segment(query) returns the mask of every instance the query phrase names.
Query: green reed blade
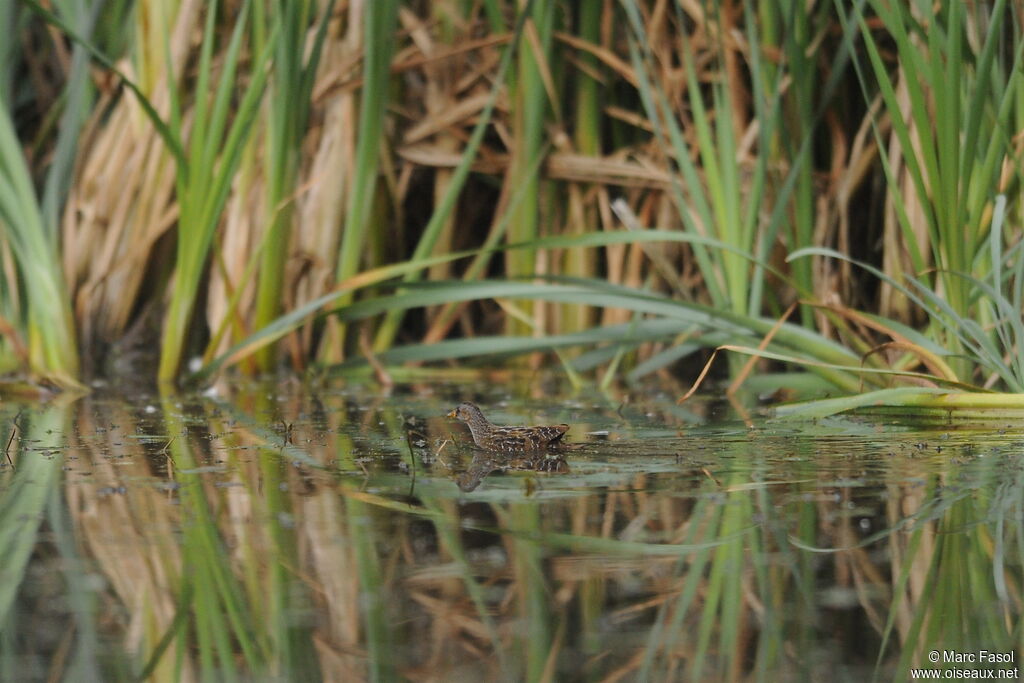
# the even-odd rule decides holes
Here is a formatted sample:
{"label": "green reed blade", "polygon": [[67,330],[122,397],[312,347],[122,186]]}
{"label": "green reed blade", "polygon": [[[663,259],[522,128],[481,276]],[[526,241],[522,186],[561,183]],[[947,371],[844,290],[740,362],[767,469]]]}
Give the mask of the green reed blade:
{"label": "green reed blade", "polygon": [[94,587],[90,582],[91,558],[87,559],[79,549],[73,519],[64,499],[59,495],[52,495],[49,499],[46,517],[64,568],[63,577],[66,582],[69,607],[74,620],[77,642],[69,664],[66,670],[68,679],[100,680],[101,656],[104,650],[100,645],[99,626],[94,618],[99,608],[99,601]]}
{"label": "green reed blade", "polygon": [[[1006,118],[1010,110],[1005,94],[1016,87],[1021,51],[1017,44],[1011,52],[998,49],[1006,2],[998,1],[990,9],[967,16],[970,8],[956,2],[940,2],[937,11],[926,19],[903,4],[872,1],[871,7],[894,42],[901,66],[902,84],[909,98],[909,111],[905,112],[897,96],[895,84],[878,48],[877,30],[868,26],[860,5],[849,14],[837,4],[841,21],[858,24],[874,80],[870,83],[867,72],[855,61],[862,88],[870,98],[872,84],[877,83],[918,200],[922,203],[937,280],[953,317],[932,317],[933,332],[956,354],[962,350],[957,320],[985,316],[992,303],[978,300],[970,282],[954,273],[972,275],[985,255],[983,216],[989,211],[996,165],[1013,153]],[[901,207],[896,175],[877,126],[872,120],[890,186],[905,243],[913,250],[917,239],[906,211]],[[955,361],[959,373],[965,376],[976,371],[969,356]],[[989,144],[975,144],[984,121],[993,126]],[[913,258],[918,277],[929,277],[919,256]]]}
{"label": "green reed blade", "polygon": [[[518,245],[488,246],[482,249],[429,257],[419,260],[384,266],[363,272],[342,283],[332,292],[311,301],[282,316],[269,325],[257,331],[205,366],[193,379],[201,379],[217,371],[224,363],[237,361],[265,345],[275,341],[306,323],[311,317],[320,313],[336,301],[349,298],[358,289],[425,270],[433,265],[468,257],[522,247]],[[672,241],[709,245],[743,254],[729,245],[701,236],[672,231],[641,230],[622,232],[597,232],[574,236],[557,236],[538,239],[528,246],[538,249],[566,248],[647,242]],[[785,277],[769,264],[760,264],[766,271]]]}
{"label": "green reed blade", "polygon": [[[88,116],[94,97],[94,90],[91,79],[88,49],[80,43],[75,43],[72,50],[71,63],[65,88],[64,109],[61,115],[58,134],[51,165],[47,175],[41,201],[44,227],[48,230],[48,240],[56,242],[60,215],[71,183],[77,151],[80,131]],[[78,35],[91,41],[98,17],[106,0],[91,0],[91,4],[76,3],[72,6],[64,8],[72,14],[71,21]]]}
{"label": "green reed blade", "polygon": [[[400,294],[361,301],[333,312],[342,320],[348,322],[366,318],[393,310],[488,298],[514,298],[615,307],[662,316],[705,328],[760,335],[774,331],[773,348],[790,349],[807,359],[806,364],[816,372],[822,372],[849,390],[855,390],[858,384],[856,377],[843,379],[832,371],[858,368],[858,358],[836,343],[805,329],[788,323],[776,328],[775,321],[732,314],[697,304],[688,304],[624,287],[614,287],[602,281],[584,281],[573,285],[492,281],[477,282],[471,291],[462,282],[406,285]],[[274,336],[278,337],[299,324],[306,317],[335,299],[338,295],[329,295],[290,316],[285,316],[272,328],[267,328],[247,342],[251,348]],[[206,373],[212,372],[217,366],[246,352],[246,347],[242,346],[231,350],[211,364]],[[456,349],[458,342],[450,345],[446,341],[445,346],[425,345],[426,354],[435,353],[429,349]],[[526,339],[509,343],[532,343]],[[381,357],[389,357],[386,351]]]}
{"label": "green reed blade", "polygon": [[[630,53],[633,67],[639,77],[639,94],[650,121],[661,144],[674,152],[674,158],[682,174],[682,181],[673,176],[671,185],[672,195],[679,210],[679,217],[687,231],[696,235],[709,232],[715,221],[708,196],[700,190],[701,182],[697,168],[690,157],[689,150],[681,130],[666,102],[664,95],[656,90],[647,65],[652,59],[646,46],[646,34],[635,2],[623,3],[635,36],[630,39]],[[713,302],[722,302],[725,298],[724,287],[710,254],[700,243],[694,243],[693,251],[704,277],[703,281]],[[690,212],[695,212],[704,227],[702,231],[698,226]]]}
{"label": "green reed blade", "polygon": [[[574,136],[575,150],[582,155],[597,158],[602,155],[602,91],[600,79],[604,75],[600,61],[590,51],[581,51],[577,57],[582,67],[573,73],[576,80],[574,103]],[[583,195],[592,190],[592,186],[578,185],[569,188],[570,194],[566,231],[570,234],[579,234],[597,228],[599,217],[596,202],[584,202]],[[576,37],[596,46],[601,44],[601,27],[603,15],[612,10],[602,3],[590,2],[580,4]],[[583,249],[567,249],[564,258],[563,272],[568,275],[592,278],[598,274],[594,257]],[[561,332],[576,332],[587,328],[592,323],[593,313],[590,309],[568,305],[561,310]]]}
{"label": "green reed blade", "polygon": [[[253,61],[253,74],[235,111],[231,125],[227,125],[228,108],[234,88],[234,71],[238,61],[250,7],[247,2],[234,29],[208,120],[200,120],[199,114],[206,111],[205,91],[200,91],[193,124],[188,172],[179,178],[179,201],[181,208],[177,246],[176,274],[164,326],[158,374],[161,384],[168,385],[175,381],[191,326],[198,290],[211,244],[244,146],[252,128],[268,76],[269,65],[279,34],[275,26],[266,44]],[[215,36],[208,32],[203,41],[212,42]]]}
{"label": "green reed blade", "polygon": [[[376,191],[380,152],[389,92],[390,73],[389,69],[394,47],[394,34],[398,10],[398,0],[380,0],[367,7],[364,13],[364,34],[363,87],[359,113],[358,134],[352,180],[348,194],[348,200],[336,271],[336,280],[342,282],[356,275],[359,271],[374,195]],[[344,331],[339,329],[337,338],[327,337],[322,353],[337,358],[344,343]],[[349,300],[347,294],[341,301]]]}
{"label": "green reed blade", "polygon": [[[848,16],[837,0],[837,13],[844,28],[844,39],[852,54],[857,54],[853,46],[854,32],[858,28],[864,39],[873,72],[869,73],[857,58],[853,60],[854,69],[863,90],[867,92],[870,74],[876,75],[880,91],[887,107],[891,108],[897,104],[894,86],[886,71],[862,15],[865,0],[860,0],[854,7],[855,16]],[[895,206],[899,220],[899,224],[909,251],[915,272],[924,272],[925,262],[916,240],[912,238],[912,233],[904,202],[899,194],[898,178],[894,177],[891,163],[882,163],[890,189],[896,196]],[[918,196],[925,196],[920,160],[914,155],[909,155],[906,161],[908,170]],[[901,113],[892,120],[893,130],[904,149],[910,149],[910,137],[906,122]],[[880,153],[886,155],[887,151],[876,121],[872,118],[872,127]],[[928,220],[928,227],[934,240],[933,224]]]}
{"label": "green reed blade", "polygon": [[[193,607],[194,591],[193,582],[188,578],[183,578],[180,589],[175,601],[175,612],[173,620],[165,632],[147,654],[147,658],[138,675],[138,680],[147,680],[156,670],[164,654],[176,638],[181,639],[188,629],[188,625]],[[179,647],[178,651],[185,649]]]}
{"label": "green reed blade", "polygon": [[[835,59],[833,73],[823,87],[819,86],[816,61],[821,48],[815,41],[817,26],[812,24],[823,12],[809,12],[797,2],[783,3],[779,6],[760,3],[756,15],[753,1],[745,0],[744,9],[747,40],[750,44],[753,102],[759,126],[760,156],[768,157],[769,163],[792,163],[793,167],[775,199],[776,207],[767,223],[758,230],[755,222],[761,209],[756,202],[749,203],[746,220],[748,234],[759,242],[759,258],[766,260],[781,228],[779,209],[785,207],[791,193],[793,200],[789,248],[793,250],[813,243],[815,225],[813,167],[815,131],[822,116],[824,104],[833,91],[836,74],[843,72],[843,58]],[[795,262],[791,276],[801,291],[814,291],[813,265],[808,262]],[[757,311],[764,296],[764,279],[755,265],[755,276],[751,284],[748,306],[751,311]],[[752,196],[761,196],[768,176],[768,164],[755,164]],[[761,56],[766,47],[782,50],[786,60],[778,66]],[[805,304],[801,309],[801,322],[807,327],[813,326],[814,318],[809,307]],[[815,112],[815,99],[820,96],[824,102]],[[784,98],[786,108],[793,112],[788,118],[783,115]],[[783,87],[783,79],[790,79],[789,88]],[[771,159],[779,155],[778,162]]]}
{"label": "green reed blade", "polygon": [[[16,41],[10,40],[0,41],[0,101],[11,101],[13,94],[13,87],[15,72],[19,59]],[[5,36],[20,35],[24,20],[20,12],[21,8],[19,4],[11,2],[0,5],[0,28]]]}
{"label": "green reed blade", "polygon": [[[557,110],[557,103],[550,101],[542,73],[552,59],[551,45],[555,16],[555,3],[531,2],[521,12],[534,39],[517,52],[515,73],[512,78],[513,86],[510,94],[512,113],[512,144],[509,173],[513,182],[524,193],[524,199],[512,210],[508,238],[515,242],[528,243],[540,236],[541,200],[544,190],[544,182],[530,171],[531,163],[544,147],[545,123],[549,110]],[[531,276],[537,270],[536,253],[529,248],[506,255],[505,272],[512,277]],[[506,319],[507,329],[521,334],[528,333],[528,327],[513,319]],[[527,303],[526,315],[533,318],[533,307]]]}
{"label": "green reed blade", "polygon": [[519,590],[517,601],[524,626],[524,635],[517,639],[521,657],[525,658],[525,680],[540,680],[553,642],[551,630],[552,614],[549,595],[550,589],[546,582],[543,568],[544,546],[533,539],[542,535],[540,512],[538,506],[530,502],[509,505],[508,523],[518,532],[511,543],[510,551],[512,568]]}
{"label": "green reed blade", "polygon": [[[274,72],[270,85],[270,106],[266,121],[267,148],[265,174],[267,179],[266,200],[266,227],[262,238],[254,324],[256,329],[264,327],[281,314],[283,303],[284,276],[294,215],[292,198],[299,175],[300,153],[308,125],[312,90],[329,20],[332,14],[335,1],[331,0],[323,10],[308,58],[303,60],[307,27],[314,8],[309,0],[291,2],[273,2],[272,7],[272,22],[282,27],[276,44]],[[257,365],[264,372],[271,371],[276,364],[275,346],[266,346],[256,355]]]}
{"label": "green reed blade", "polygon": [[75,332],[70,303],[55,242],[49,239],[27,166],[14,130],[7,103],[0,100],[0,239],[5,240],[10,246],[27,303],[27,310],[21,323],[27,340],[30,364],[34,372],[50,376],[60,385],[74,388],[79,369]]}
{"label": "green reed blade", "polygon": [[[943,294],[914,278],[907,277],[910,288],[893,279],[870,264],[849,258],[830,249],[808,248],[790,255],[789,259],[798,259],[810,255],[821,255],[847,261],[869,272],[902,293],[927,313],[933,319],[933,327],[942,330],[944,338],[955,341],[958,347],[970,353],[973,364],[985,368],[999,376],[1008,387],[1015,391],[1024,385],[1024,378],[1019,373],[1020,363],[1014,359],[1009,364],[1004,358],[1006,352],[996,344],[1001,338],[1004,343],[1024,336],[1024,320],[1011,302],[1016,295],[1012,292],[1007,293],[1004,283],[990,283],[961,272],[943,271],[944,280],[966,282],[972,297],[982,296],[987,305],[1000,313],[998,322],[992,325],[995,330],[982,328],[976,321],[956,310]],[[1001,244],[989,242],[989,247],[994,262],[1002,262]],[[1004,214],[1000,207],[995,217],[1000,223],[993,228],[993,234],[999,235]],[[940,351],[944,355],[954,355],[952,348]],[[871,317],[891,326],[890,321],[884,321],[876,316]],[[997,200],[997,207],[1004,206],[1002,200]],[[925,348],[937,350],[934,343]],[[1021,287],[1016,281],[1012,286]]]}

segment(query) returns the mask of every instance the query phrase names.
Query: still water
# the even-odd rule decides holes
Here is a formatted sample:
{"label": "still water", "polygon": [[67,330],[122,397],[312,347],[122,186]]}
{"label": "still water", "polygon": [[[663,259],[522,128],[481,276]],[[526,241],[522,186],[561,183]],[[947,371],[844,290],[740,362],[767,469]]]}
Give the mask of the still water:
{"label": "still water", "polygon": [[[915,426],[850,417],[795,423],[705,400],[676,405],[674,395],[656,390],[609,396],[591,390],[580,395],[534,381],[518,385],[432,383],[398,387],[387,394],[364,386],[245,385],[212,394],[169,398],[97,394],[64,404],[0,405],[0,436],[8,446],[0,464],[0,680],[318,681],[399,680],[443,681],[908,680],[922,667],[944,676],[1016,677],[1024,642],[1021,620],[1024,553],[1024,430],[1009,424]],[[504,460],[474,450],[465,427],[444,415],[467,398],[480,404],[495,424],[571,424],[563,471],[532,471],[528,459]]]}

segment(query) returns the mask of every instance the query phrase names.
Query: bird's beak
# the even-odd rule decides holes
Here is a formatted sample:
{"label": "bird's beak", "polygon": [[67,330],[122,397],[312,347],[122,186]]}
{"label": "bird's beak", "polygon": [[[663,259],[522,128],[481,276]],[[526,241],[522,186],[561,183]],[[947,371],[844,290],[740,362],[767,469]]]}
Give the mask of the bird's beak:
{"label": "bird's beak", "polygon": [[447,414],[448,419],[449,418],[456,418],[457,416],[457,408],[452,410]]}

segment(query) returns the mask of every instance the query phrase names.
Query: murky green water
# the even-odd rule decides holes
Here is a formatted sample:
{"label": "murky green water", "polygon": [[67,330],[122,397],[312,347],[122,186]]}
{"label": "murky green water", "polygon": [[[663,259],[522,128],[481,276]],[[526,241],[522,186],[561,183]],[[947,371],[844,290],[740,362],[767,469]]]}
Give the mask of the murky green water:
{"label": "murky green water", "polygon": [[[1020,612],[1024,550],[1024,433],[1010,425],[921,429],[842,418],[807,424],[738,417],[722,404],[677,404],[655,391],[623,397],[561,394],[558,387],[403,386],[385,396],[360,388],[283,385],[238,388],[228,395],[176,399],[89,397],[65,406],[0,406],[0,434],[6,443],[17,425],[0,472],[0,680],[51,680],[387,680],[907,680],[916,666],[1007,676],[1018,666],[1024,646]],[[571,423],[568,472],[538,472],[473,451],[464,426],[443,416],[462,399],[476,400],[497,424]]]}

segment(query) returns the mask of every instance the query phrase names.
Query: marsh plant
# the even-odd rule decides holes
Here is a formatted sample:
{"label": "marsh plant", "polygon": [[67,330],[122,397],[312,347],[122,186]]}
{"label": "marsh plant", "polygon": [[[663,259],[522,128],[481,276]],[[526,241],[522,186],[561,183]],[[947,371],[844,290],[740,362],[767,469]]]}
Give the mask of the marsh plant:
{"label": "marsh plant", "polygon": [[755,2],[365,2],[240,0],[53,3],[19,0],[1,10],[6,43],[0,46],[0,172],[2,367],[67,387],[112,368],[133,349],[160,356],[143,367],[167,386],[236,368],[249,374],[294,369],[347,374],[428,364],[551,360],[577,381],[634,381],[649,373],[696,375],[702,349],[721,348],[733,380],[782,368],[807,393],[871,394],[874,403],[959,405],[1020,407],[1013,395],[977,399],[980,391],[1021,391],[1020,157],[1022,16],[1014,3]]}

